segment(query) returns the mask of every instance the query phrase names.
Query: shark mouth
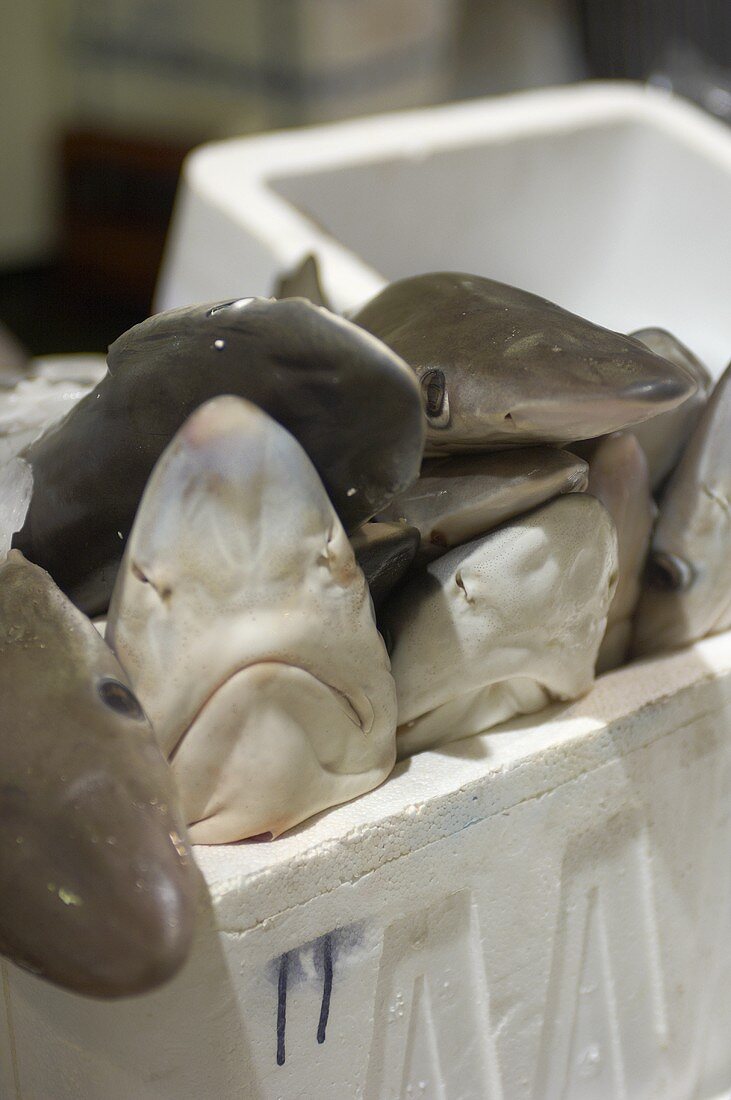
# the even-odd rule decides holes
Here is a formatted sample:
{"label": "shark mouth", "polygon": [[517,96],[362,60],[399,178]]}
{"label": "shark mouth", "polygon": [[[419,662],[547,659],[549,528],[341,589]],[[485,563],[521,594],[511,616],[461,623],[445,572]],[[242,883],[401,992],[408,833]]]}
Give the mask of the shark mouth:
{"label": "shark mouth", "polygon": [[332,802],[333,791],[344,792],[346,799],[363,790],[361,776],[372,769],[374,747],[368,733],[374,721],[371,703],[363,696],[369,712],[358,711],[347,696],[299,666],[277,661],[261,661],[237,670],[211,693],[179,741],[170,759],[192,842],[214,843],[268,833],[275,836]]}
{"label": "shark mouth", "polygon": [[265,686],[281,672],[288,670],[296,671],[319,685],[320,689],[331,696],[333,700],[350,722],[365,734],[369,734],[374,722],[374,713],[372,705],[365,693],[359,691],[359,698],[353,699],[339,689],[320,678],[305,666],[273,659],[265,659],[241,666],[219,682],[209,693],[189,723],[182,731],[175,745],[168,754],[169,764],[173,763],[181,746],[214,703],[221,699],[221,693],[230,694],[231,687],[239,681],[242,676],[246,675],[253,685]]}

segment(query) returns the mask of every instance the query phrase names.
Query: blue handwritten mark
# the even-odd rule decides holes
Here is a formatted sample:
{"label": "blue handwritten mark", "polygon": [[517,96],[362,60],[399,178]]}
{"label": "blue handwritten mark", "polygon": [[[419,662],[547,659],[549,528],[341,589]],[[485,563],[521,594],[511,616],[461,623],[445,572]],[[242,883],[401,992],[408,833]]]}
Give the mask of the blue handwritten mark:
{"label": "blue handwritten mark", "polygon": [[277,1039],[277,1050],[276,1057],[277,1065],[282,1066],[285,1061],[286,1002],[287,998],[287,983],[289,964],[289,956],[286,952],[280,958],[278,982],[278,998],[276,1031]]}
{"label": "blue handwritten mark", "polygon": [[288,990],[317,978],[322,978],[322,995],[316,1036],[318,1044],[325,1043],[330,1013],[336,964],[337,960],[358,948],[363,939],[363,924],[359,923],[336,929],[270,960],[267,966],[267,977],[277,988],[276,1041],[276,1063],[280,1066],[285,1063],[286,1051],[285,1042]]}
{"label": "blue handwritten mark", "polygon": [[332,942],[331,933],[321,938],[322,950],[323,982],[323,991],[320,1014],[317,1032],[317,1041],[320,1045],[325,1042],[327,1025],[329,1017],[333,980],[333,965]]}

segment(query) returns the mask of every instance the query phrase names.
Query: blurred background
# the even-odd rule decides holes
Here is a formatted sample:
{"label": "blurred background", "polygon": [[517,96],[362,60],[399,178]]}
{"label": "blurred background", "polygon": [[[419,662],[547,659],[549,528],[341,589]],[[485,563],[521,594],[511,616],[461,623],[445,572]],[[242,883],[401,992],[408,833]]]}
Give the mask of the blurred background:
{"label": "blurred background", "polygon": [[719,117],[731,122],[731,0],[139,0],[12,0],[3,7],[4,32],[0,39],[0,320],[32,354],[104,349],[121,331],[148,315],[182,161],[191,147],[210,139],[589,78],[643,79],[682,92]]}

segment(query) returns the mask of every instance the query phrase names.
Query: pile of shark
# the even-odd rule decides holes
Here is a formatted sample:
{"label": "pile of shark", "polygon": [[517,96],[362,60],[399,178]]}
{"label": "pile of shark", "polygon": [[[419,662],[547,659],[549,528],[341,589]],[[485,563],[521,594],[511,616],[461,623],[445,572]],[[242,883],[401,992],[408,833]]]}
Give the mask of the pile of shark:
{"label": "pile of shark", "polygon": [[312,258],[280,282],[274,298],[249,298],[160,312],[112,343],[106,362],[8,367],[0,376],[0,682],[3,692],[0,800],[0,953],[66,989],[98,997],[120,997],[152,989],[181,969],[193,940],[200,883],[190,847],[279,834],[384,782],[398,759],[491,729],[502,721],[586,694],[597,676],[634,660],[682,647],[731,626],[731,371],[716,384],[692,352],[665,330],[613,333],[527,292],[467,273],[431,273],[392,282],[347,320],[329,308]]}

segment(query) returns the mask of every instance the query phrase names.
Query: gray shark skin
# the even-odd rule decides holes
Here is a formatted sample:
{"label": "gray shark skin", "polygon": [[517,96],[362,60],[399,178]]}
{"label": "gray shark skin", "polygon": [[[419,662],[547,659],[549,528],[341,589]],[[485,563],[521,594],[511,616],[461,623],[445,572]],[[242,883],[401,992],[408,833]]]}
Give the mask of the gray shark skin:
{"label": "gray shark skin", "polygon": [[588,473],[587,463],[565,451],[544,447],[529,447],[480,455],[454,456],[425,460],[420,477],[411,487],[392,501],[381,514],[381,518],[413,525],[421,534],[420,560],[432,560],[453,547],[485,534],[507,520],[525,512],[564,492],[580,492],[586,489]]}
{"label": "gray shark skin", "polygon": [[243,397],[255,403],[293,434],[313,462],[345,527],[352,531],[417,477],[423,449],[424,425],[419,391],[412,372],[392,351],[354,325],[302,300],[243,299],[232,302],[183,308],[153,316],[122,335],[109,349],[107,376],[64,419],[22,452],[33,472],[34,491],[26,521],[14,544],[31,560],[47,569],[62,589],[90,616],[106,611],[118,565],[143,489],[157,459],[188,416],[206,400],[225,393]]}
{"label": "gray shark skin", "polygon": [[706,405],[680,461],[665,487],[660,503],[660,513],[653,537],[644,588],[636,613],[633,647],[634,656],[643,656],[680,647],[729,628],[731,623],[731,368],[727,368]]}
{"label": "gray shark skin", "polygon": [[62,595],[46,573],[13,551],[0,567],[0,686],[3,702],[0,724],[0,833],[0,952],[17,964],[71,991],[111,999],[146,992],[170,978],[185,961],[193,936],[198,875],[189,852],[169,770],[155,742],[152,730],[119,664],[90,622]]}
{"label": "gray shark skin", "polygon": [[647,457],[652,488],[657,489],[676,465],[691,434],[713,387],[713,379],[705,366],[683,343],[670,333],[660,328],[645,328],[631,334],[633,338],[639,340],[653,352],[689,371],[696,380],[699,387],[694,395],[674,409],[636,426],[633,430]]}
{"label": "gray shark skin", "polygon": [[322,287],[318,262],[316,256],[310,253],[295,268],[280,276],[276,282],[273,295],[278,300],[296,297],[302,297],[316,305],[321,306],[333,311],[331,303]]}
{"label": "gray shark skin", "polygon": [[614,432],[676,407],[695,393],[697,383],[685,369],[655,355],[638,341],[593,324],[536,295],[481,277],[457,273],[436,273],[411,277],[391,284],[354,315],[353,320],[384,341],[409,363],[418,376],[427,417],[427,452],[481,450],[543,442],[564,443]]}
{"label": "gray shark skin", "polygon": [[402,523],[368,522],[352,534],[350,539],[355,555],[356,562],[363,572],[369,588],[375,611],[379,610],[392,591],[407,573],[416,555],[420,541],[419,530]]}
{"label": "gray shark skin", "polygon": [[631,639],[633,616],[641,592],[643,575],[656,513],[656,509],[651,493],[648,464],[644,451],[633,433],[617,433],[596,442],[590,461],[588,492],[604,505],[616,525],[618,549],[618,583],[607,617],[607,629],[599,650],[596,669],[598,674],[614,669],[625,662]]}

